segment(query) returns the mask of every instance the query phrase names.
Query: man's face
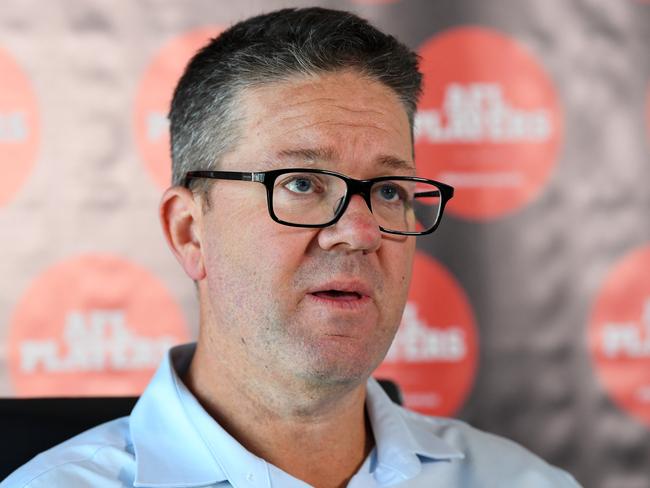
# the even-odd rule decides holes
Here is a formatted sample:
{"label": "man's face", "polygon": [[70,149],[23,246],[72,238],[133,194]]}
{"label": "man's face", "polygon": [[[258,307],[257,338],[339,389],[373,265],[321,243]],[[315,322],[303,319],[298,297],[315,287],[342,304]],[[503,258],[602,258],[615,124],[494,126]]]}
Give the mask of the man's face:
{"label": "man's face", "polygon": [[[272,221],[268,213],[264,186],[255,182],[215,181],[210,190],[210,206],[201,220],[201,246],[207,277],[199,284],[203,323],[201,340],[211,343],[232,369],[250,376],[253,370],[267,378],[306,382],[314,384],[362,381],[381,362],[399,324],[407,294],[415,245],[414,238],[382,234],[362,197],[354,196],[342,218],[334,226],[318,229],[287,227]],[[257,171],[304,166],[337,171],[359,179],[385,175],[415,175],[409,125],[405,109],[391,90],[352,71],[309,78],[298,78],[249,90],[242,95],[242,132],[236,149],[224,158],[218,169],[236,171]]]}

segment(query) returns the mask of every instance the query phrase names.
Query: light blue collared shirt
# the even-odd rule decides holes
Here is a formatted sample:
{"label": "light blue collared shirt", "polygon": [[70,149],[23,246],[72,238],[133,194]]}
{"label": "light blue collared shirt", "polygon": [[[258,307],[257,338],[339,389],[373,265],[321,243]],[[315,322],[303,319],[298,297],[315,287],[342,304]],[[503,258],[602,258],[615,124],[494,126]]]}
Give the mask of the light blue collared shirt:
{"label": "light blue collared shirt", "polygon": [[[223,429],[202,407],[180,379],[194,354],[194,344],[172,348],[130,415],[95,427],[39,455],[0,483],[0,488],[154,487],[159,488],[221,487],[246,488],[304,488],[309,486],[248,451]],[[558,488],[579,486],[570,475],[550,465],[515,443],[477,430],[458,420],[429,417],[405,410],[392,402],[376,382],[370,378],[367,385],[367,411],[377,445],[348,484],[349,488],[391,487],[428,488],[475,487]]]}

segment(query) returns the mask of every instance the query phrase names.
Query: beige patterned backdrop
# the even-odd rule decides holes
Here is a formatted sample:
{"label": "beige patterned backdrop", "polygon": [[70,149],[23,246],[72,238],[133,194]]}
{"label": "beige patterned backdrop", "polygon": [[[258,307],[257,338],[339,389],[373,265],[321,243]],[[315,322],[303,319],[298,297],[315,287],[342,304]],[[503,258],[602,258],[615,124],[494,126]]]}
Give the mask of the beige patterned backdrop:
{"label": "beige patterned backdrop", "polygon": [[[416,158],[420,174],[452,183],[458,191],[438,232],[419,241],[413,287],[397,339],[377,375],[397,379],[408,406],[428,413],[461,417],[479,427],[511,438],[573,473],[586,487],[650,488],[650,3],[636,0],[398,0],[316,1],[318,5],[355,11],[420,52],[426,89],[417,116]],[[301,1],[118,0],[0,0],[0,229],[0,396],[126,395],[139,393],[168,346],[195,338],[197,325],[196,292],[166,248],[157,222],[157,203],[170,175],[166,113],[171,91],[187,59],[197,47],[236,20],[280,7],[314,5]]]}

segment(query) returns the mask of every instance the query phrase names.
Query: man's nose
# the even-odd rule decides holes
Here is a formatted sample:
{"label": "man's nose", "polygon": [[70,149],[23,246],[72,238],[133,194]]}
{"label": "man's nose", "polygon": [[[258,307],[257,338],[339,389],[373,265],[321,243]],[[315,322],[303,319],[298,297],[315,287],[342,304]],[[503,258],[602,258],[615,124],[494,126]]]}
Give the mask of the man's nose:
{"label": "man's nose", "polygon": [[376,220],[363,197],[359,195],[353,195],[345,211],[336,224],[322,229],[319,234],[318,239],[320,247],[326,250],[333,249],[337,247],[350,251],[374,252],[380,247],[382,235]]}

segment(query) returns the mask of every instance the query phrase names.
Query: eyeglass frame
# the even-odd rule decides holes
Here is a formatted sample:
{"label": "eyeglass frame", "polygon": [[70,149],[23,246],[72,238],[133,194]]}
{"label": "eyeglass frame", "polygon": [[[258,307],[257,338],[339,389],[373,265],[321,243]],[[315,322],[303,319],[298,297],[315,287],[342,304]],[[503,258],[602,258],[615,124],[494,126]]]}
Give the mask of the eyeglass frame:
{"label": "eyeglass frame", "polygon": [[[389,234],[411,236],[417,236],[430,234],[435,231],[440,224],[446,203],[454,196],[454,188],[447,184],[430,179],[414,176],[383,176],[367,179],[359,180],[337,172],[315,168],[285,168],[258,172],[222,171],[213,171],[203,170],[186,172],[181,186],[190,189],[190,180],[203,178],[212,179],[257,182],[265,185],[267,198],[267,208],[271,219],[282,225],[305,228],[324,228],[336,224],[345,212],[352,197],[358,194],[364,199],[371,213],[373,214],[370,193],[371,187],[378,182],[392,180],[412,181],[430,184],[437,187],[438,191],[418,193],[438,193],[440,197],[440,206],[435,224],[429,230],[412,232],[388,230],[379,225],[381,231]],[[346,184],[346,192],[342,203],[337,213],[333,219],[323,224],[300,224],[284,221],[277,216],[273,209],[273,197],[274,183],[279,176],[289,173],[307,173],[331,175],[342,179]],[[439,196],[437,195],[423,195],[427,196]]]}

